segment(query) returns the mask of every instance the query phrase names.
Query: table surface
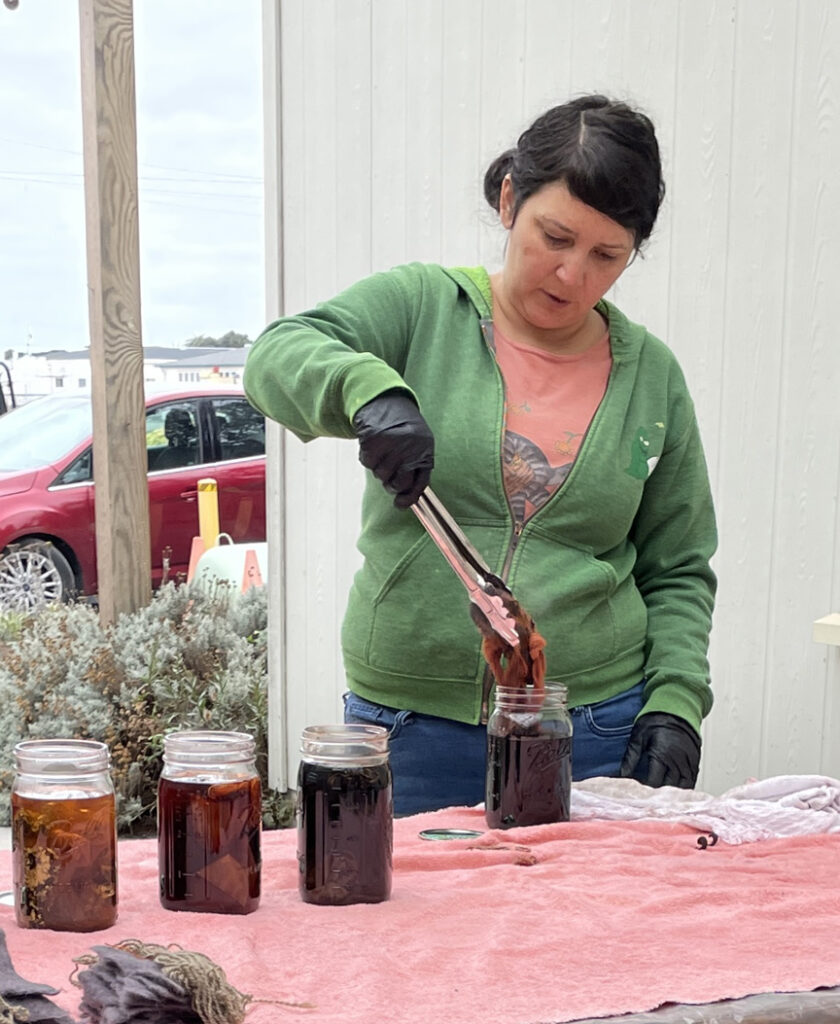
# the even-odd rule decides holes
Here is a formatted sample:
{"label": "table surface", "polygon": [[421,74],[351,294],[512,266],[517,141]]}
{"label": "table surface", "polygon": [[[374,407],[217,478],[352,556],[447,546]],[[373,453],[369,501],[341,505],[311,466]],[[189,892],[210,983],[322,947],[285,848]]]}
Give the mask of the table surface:
{"label": "table surface", "polygon": [[[203,952],[223,968],[232,985],[258,999],[310,1004],[308,1009],[287,1012],[315,1024],[366,1024],[378,1018],[392,1024],[426,1024],[446,1011],[447,1024],[555,1024],[609,1020],[632,1024],[780,1024],[791,1021],[840,1021],[840,960],[836,938],[840,931],[840,836],[814,836],[700,850],[689,826],[657,822],[582,822],[499,831],[488,831],[479,809],[459,808],[394,821],[394,891],[385,904],[317,908],[299,900],[295,831],[263,833],[263,896],[257,912],[244,917],[168,912],[157,903],[157,848],[154,840],[124,840],[119,843],[120,915],[113,929],[91,934],[43,932],[17,928],[11,907],[0,907],[0,921],[14,965],[23,977],[59,987],[55,1003],[76,1014],[80,992],[67,983],[75,958],[95,947],[131,938]],[[418,832],[429,827],[471,828],[483,832],[478,840],[423,842]],[[249,1009],[245,1024],[274,1024],[288,1013],[256,1001]],[[10,854],[0,851],[0,889],[10,888]]]}
{"label": "table surface", "polygon": [[840,1019],[840,987],[803,992],[785,993],[760,993],[741,998],[702,1004],[676,1004],[666,1005],[647,1012],[605,1017],[580,1019],[574,1024],[605,1024],[606,1020],[614,1024],[798,1024],[836,1024]]}

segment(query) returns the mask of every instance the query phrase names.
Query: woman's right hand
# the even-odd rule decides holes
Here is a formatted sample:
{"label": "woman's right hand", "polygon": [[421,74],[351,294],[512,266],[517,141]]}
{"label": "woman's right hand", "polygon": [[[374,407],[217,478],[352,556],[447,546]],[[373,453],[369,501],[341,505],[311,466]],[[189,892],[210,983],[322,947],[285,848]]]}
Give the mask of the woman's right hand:
{"label": "woman's right hand", "polygon": [[434,439],[431,430],[410,395],[402,391],[385,392],[363,406],[353,418],[353,425],[359,440],[359,458],[362,465],[371,470],[394,497],[395,506],[404,510],[415,503],[429,482],[434,462]]}

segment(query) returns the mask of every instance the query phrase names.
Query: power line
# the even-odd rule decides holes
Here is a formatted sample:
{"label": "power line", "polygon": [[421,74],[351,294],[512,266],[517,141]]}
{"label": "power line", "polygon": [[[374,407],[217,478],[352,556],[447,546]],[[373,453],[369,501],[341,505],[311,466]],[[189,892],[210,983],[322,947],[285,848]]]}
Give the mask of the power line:
{"label": "power line", "polygon": [[[219,193],[212,194],[197,192],[184,193],[170,190],[145,189],[138,192],[138,206],[142,208],[148,205],[175,208],[187,212],[200,212],[244,218],[262,218],[262,212],[258,210],[239,209],[235,210],[217,206],[206,206],[196,205],[195,200],[218,197],[226,199],[256,201],[261,197],[236,196]],[[79,183],[54,181],[40,181],[34,178],[22,183],[44,184],[59,187],[77,189],[81,187]],[[162,199],[152,198],[156,194],[179,196],[180,202]],[[2,173],[0,173],[0,180],[4,180]]]}
{"label": "power line", "polygon": [[[220,177],[196,178],[185,178],[166,176],[150,176],[140,175],[138,179],[139,183],[172,183],[195,184],[228,184],[241,187],[252,188],[262,185],[262,179],[253,179],[238,181],[233,181]],[[85,175],[81,172],[40,170],[31,171],[11,170],[0,170],[0,174],[7,180],[27,180],[31,177],[42,179],[68,180],[72,183],[82,183]]]}
{"label": "power line", "polygon": [[[164,195],[175,196],[185,199],[221,198],[235,201],[256,202],[261,201],[261,195],[241,195],[231,192],[216,192],[193,190],[161,189],[139,183],[138,194],[141,199],[147,195]],[[0,180],[18,182],[22,184],[43,184],[61,187],[82,188],[83,180],[80,176],[74,175],[68,176],[78,180],[62,180],[56,177],[44,177],[33,175],[25,176],[16,172],[10,172],[0,171]]]}
{"label": "power line", "polygon": [[[195,168],[182,168],[138,162],[138,167],[145,167],[155,170],[173,171],[177,173],[214,175],[220,179],[227,179],[254,182],[263,182],[261,177],[217,171],[205,172]],[[24,140],[5,137],[0,137],[0,141],[56,153],[61,153],[82,158],[82,151],[43,145]]]}

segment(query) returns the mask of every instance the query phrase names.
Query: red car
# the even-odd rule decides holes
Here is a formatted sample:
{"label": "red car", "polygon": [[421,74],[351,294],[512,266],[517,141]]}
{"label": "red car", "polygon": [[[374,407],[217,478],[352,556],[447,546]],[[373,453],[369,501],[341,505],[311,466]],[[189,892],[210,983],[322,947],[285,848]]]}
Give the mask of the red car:
{"label": "red car", "polygon": [[[27,610],[48,603],[97,593],[90,395],[69,393],[37,399],[0,416],[0,610]],[[239,390],[213,387],[158,393],[146,400],[146,433],[150,514],[152,585],[159,585],[167,557],[169,578],[188,571],[192,540],[198,533],[197,480],[212,476],[218,484],[220,530],[237,542],[265,541],[265,421]]]}

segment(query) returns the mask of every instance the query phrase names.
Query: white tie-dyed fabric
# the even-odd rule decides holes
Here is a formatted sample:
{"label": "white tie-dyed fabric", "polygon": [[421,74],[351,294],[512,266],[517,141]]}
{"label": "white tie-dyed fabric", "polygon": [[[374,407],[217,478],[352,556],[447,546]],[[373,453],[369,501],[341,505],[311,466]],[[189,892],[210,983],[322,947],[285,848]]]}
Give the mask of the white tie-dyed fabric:
{"label": "white tie-dyed fabric", "polygon": [[663,787],[654,790],[631,779],[595,778],[574,783],[572,787],[571,820],[636,820],[646,818],[686,824],[705,832],[713,832],[724,842],[735,844],[765,839],[840,832],[840,780],[824,776],[804,775],[785,775],[750,781],[716,797],[700,791]]}

